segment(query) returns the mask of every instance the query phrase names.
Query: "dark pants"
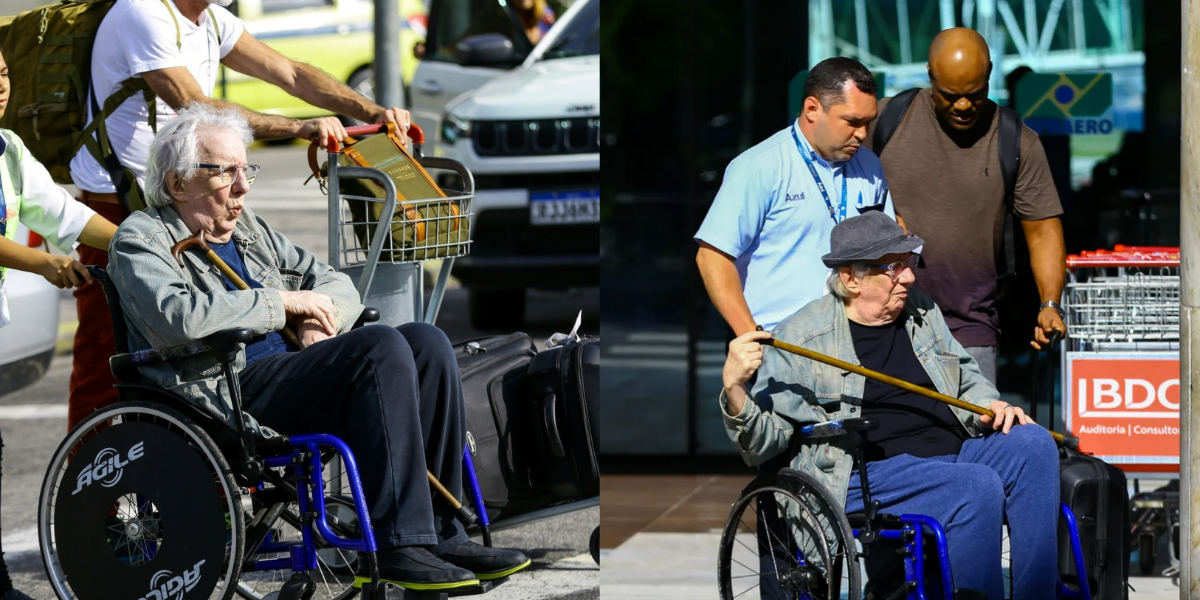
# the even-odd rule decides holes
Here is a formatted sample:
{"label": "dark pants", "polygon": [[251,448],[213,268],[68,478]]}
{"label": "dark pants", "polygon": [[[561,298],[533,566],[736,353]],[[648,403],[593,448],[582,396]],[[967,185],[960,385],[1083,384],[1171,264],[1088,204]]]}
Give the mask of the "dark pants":
{"label": "dark pants", "polygon": [[[1004,600],[1001,566],[1002,524],[1007,516],[1010,541],[1013,598],[1054,598],[1057,579],[1057,521],[1059,498],[1058,451],[1048,431],[1036,425],[1016,426],[1008,434],[994,433],[965,441],[958,455],[924,458],[902,455],[867,464],[872,500],[878,500],[884,513],[928,515],[936,519],[945,529],[955,587],[984,591],[992,600]],[[863,501],[857,470],[851,476],[846,504],[847,512],[863,511]],[[866,564],[868,576],[874,577],[874,551]]]}
{"label": "dark pants", "polygon": [[379,549],[383,550],[404,546],[440,546],[435,552],[455,546],[468,538],[444,499],[433,499],[426,473],[427,467],[454,496],[461,497],[465,420],[460,375],[451,345],[442,330],[423,323],[409,323],[393,329],[385,326],[367,326],[318,343],[302,351],[270,356],[247,366],[240,378],[246,410],[263,424],[286,434],[325,433],[336,435],[348,443],[356,457]]}

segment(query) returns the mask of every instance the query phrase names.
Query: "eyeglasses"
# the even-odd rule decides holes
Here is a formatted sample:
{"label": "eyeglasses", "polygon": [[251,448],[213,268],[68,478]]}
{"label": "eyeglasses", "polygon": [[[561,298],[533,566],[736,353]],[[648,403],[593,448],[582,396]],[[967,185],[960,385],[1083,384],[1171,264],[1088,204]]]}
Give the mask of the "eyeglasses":
{"label": "eyeglasses", "polygon": [[920,255],[912,252],[907,259],[893,262],[889,264],[866,264],[865,266],[872,268],[876,268],[885,270],[893,283],[897,282],[900,275],[906,268],[910,269],[914,269],[919,265],[920,259]]}
{"label": "eyeglasses", "polygon": [[222,165],[203,163],[193,165],[197,168],[219,170],[219,174],[220,180],[223,185],[231,185],[236,179],[239,172],[245,175],[248,184],[253,184],[260,168],[258,164],[249,164],[241,166],[233,164]]}

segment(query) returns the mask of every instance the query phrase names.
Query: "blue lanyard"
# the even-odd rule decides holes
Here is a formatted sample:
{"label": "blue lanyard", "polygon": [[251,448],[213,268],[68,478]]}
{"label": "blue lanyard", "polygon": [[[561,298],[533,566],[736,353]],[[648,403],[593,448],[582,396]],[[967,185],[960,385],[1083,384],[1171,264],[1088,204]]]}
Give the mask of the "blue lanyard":
{"label": "blue lanyard", "polygon": [[5,237],[7,232],[7,206],[5,197],[2,188],[0,188],[0,237]]}
{"label": "blue lanyard", "polygon": [[793,126],[791,132],[800,154],[801,155],[826,203],[829,213],[835,224],[846,219],[847,206],[846,202],[847,196],[847,186],[845,177],[843,174],[842,189],[842,195],[838,212],[836,212],[824,185],[819,176],[808,154],[804,149],[796,132]]}

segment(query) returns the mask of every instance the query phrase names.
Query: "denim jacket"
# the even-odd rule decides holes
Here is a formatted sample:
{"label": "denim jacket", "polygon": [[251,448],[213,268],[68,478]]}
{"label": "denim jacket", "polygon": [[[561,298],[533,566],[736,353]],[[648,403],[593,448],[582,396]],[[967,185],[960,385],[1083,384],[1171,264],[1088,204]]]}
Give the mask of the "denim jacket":
{"label": "denim jacket", "polygon": [[[727,431],[748,465],[758,465],[790,449],[794,427],[816,422],[860,417],[866,377],[769,347],[764,349],[763,362],[750,397],[739,416],[728,415],[723,394],[720,403]],[[997,389],[983,376],[977,364],[952,335],[939,309],[927,296],[911,289],[901,316],[913,344],[914,352],[939,392],[985,408],[1000,398]],[[810,303],[780,323],[772,333],[774,338],[861,366],[856,356],[843,301],[831,294]],[[814,474],[844,506],[853,465],[853,445],[843,436],[798,440],[798,453],[790,458],[790,467]],[[951,406],[952,411],[968,436],[977,437],[986,431],[976,414]]]}
{"label": "denim jacket", "polygon": [[[170,252],[173,244],[192,236],[176,209],[151,207],[128,216],[111,240],[108,271],[118,291],[127,326],[130,351],[152,348],[165,351],[227,329],[250,328],[256,336],[284,328],[287,319],[280,291],[312,290],[329,296],[337,309],[336,324],[339,335],[351,328],[363,309],[359,296],[349,277],[318,261],[313,254],[296,246],[246,207],[231,236],[252,278],[262,284],[262,289],[227,291],[218,268],[210,264],[198,247],[181,253],[182,268]],[[232,424],[232,404],[218,361],[207,352],[138,368],[142,376],[150,382],[173,391],[215,417]],[[246,366],[244,349],[232,365],[238,373]],[[252,430],[259,428],[249,419]]]}

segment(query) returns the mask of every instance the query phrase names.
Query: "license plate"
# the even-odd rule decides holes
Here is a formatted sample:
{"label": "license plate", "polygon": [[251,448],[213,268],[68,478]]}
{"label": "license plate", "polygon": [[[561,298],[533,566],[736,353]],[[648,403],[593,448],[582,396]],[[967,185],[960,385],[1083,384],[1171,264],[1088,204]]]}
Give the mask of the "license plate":
{"label": "license plate", "polygon": [[542,192],[530,192],[530,220],[532,225],[543,225],[589,223],[599,223],[599,189],[594,189]]}

